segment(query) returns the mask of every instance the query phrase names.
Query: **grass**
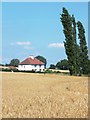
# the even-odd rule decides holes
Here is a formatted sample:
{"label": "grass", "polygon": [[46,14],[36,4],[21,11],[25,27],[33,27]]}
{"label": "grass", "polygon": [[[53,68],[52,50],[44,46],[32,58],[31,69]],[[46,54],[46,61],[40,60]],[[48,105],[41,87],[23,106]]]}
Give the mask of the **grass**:
{"label": "grass", "polygon": [[14,73],[8,72],[3,72],[2,75],[3,79],[2,80],[2,100],[3,98],[2,105],[2,114],[4,118],[16,118],[14,117],[25,118],[65,118],[82,118],[82,117],[86,118],[88,115],[88,77],[84,77],[66,76],[61,76],[54,74],[39,74],[29,73],[31,74],[25,73],[18,73],[12,72]]}

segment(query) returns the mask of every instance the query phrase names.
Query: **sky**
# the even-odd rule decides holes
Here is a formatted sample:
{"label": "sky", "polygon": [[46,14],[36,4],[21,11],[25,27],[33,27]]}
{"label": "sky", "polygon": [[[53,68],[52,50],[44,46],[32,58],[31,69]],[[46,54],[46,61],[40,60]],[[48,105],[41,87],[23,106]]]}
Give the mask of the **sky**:
{"label": "sky", "polygon": [[0,0],[3,2],[89,2],[89,0]]}
{"label": "sky", "polygon": [[9,63],[11,59],[16,58],[17,58],[21,61],[25,59],[30,55],[32,55],[36,56],[40,55],[46,58],[47,60],[47,66],[48,68],[50,64],[55,64],[59,61],[63,59],[66,59],[67,57],[65,53],[65,49],[63,44],[65,37],[64,37],[62,24],[60,20],[60,14],[62,14],[62,8],[64,7],[68,10],[71,15],[74,14],[76,21],[81,21],[83,24],[86,32],[87,44],[88,42],[88,2],[41,2],[3,2],[2,5],[2,55],[0,58],[4,64]]}

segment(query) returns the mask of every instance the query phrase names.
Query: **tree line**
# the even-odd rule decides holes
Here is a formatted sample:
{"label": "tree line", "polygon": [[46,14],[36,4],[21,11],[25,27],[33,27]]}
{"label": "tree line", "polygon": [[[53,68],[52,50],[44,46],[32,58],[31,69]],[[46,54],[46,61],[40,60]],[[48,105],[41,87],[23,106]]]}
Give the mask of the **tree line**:
{"label": "tree line", "polygon": [[67,59],[64,59],[59,61],[55,64],[51,64],[49,68],[50,69],[56,69],[65,70],[69,70],[69,66],[68,61]]}

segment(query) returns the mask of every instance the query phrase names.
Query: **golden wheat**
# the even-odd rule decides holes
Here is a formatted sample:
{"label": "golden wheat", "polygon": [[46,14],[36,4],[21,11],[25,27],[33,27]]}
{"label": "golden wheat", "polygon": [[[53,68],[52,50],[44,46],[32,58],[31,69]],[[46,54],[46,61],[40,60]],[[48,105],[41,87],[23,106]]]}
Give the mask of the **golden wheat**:
{"label": "golden wheat", "polygon": [[17,118],[15,117],[22,118],[80,118],[84,117],[84,118],[88,117],[88,78],[86,77],[79,77],[63,76],[51,74],[42,74],[22,73],[2,73],[2,100],[3,98],[2,105],[2,116],[5,118]]}

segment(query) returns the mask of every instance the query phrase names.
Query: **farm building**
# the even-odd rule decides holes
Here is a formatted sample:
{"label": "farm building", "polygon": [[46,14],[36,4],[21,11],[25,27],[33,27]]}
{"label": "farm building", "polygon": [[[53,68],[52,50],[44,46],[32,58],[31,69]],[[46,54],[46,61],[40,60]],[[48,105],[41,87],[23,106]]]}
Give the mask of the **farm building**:
{"label": "farm building", "polygon": [[35,72],[39,71],[43,72],[45,68],[45,64],[33,56],[30,56],[27,58],[19,64],[18,69],[18,70],[25,71],[37,71]]}

